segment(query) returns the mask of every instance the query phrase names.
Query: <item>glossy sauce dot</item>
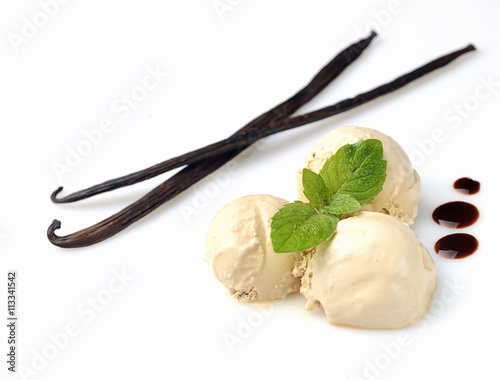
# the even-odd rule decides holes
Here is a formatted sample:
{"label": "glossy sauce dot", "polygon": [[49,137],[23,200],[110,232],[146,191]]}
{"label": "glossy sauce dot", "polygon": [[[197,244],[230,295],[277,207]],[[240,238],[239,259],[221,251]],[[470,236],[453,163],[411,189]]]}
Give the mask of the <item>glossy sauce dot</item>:
{"label": "glossy sauce dot", "polygon": [[479,211],[475,206],[469,203],[460,201],[455,201],[443,204],[435,209],[432,215],[433,220],[437,223],[445,227],[452,228],[462,228],[467,227],[475,223],[479,217]]}
{"label": "glossy sauce dot", "polygon": [[467,177],[463,177],[455,181],[453,186],[455,190],[456,190],[461,193],[467,195],[472,195],[478,193],[480,189],[480,184],[479,182]]}
{"label": "glossy sauce dot", "polygon": [[434,248],[435,252],[440,256],[444,258],[451,259],[460,259],[472,255],[477,249],[479,244],[477,239],[473,236],[468,234],[460,233],[456,233],[445,236],[436,242]]}

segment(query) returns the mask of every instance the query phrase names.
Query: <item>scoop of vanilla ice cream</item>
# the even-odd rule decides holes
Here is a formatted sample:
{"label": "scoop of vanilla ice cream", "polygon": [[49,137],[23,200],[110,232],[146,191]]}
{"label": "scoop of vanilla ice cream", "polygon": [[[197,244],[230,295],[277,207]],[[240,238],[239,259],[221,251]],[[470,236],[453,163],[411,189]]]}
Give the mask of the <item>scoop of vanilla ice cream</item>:
{"label": "scoop of vanilla ice cream", "polygon": [[[384,152],[383,157],[387,162],[387,176],[382,190],[373,201],[363,207],[361,210],[381,212],[391,215],[411,226],[418,210],[418,200],[420,189],[420,178],[418,174],[412,167],[410,160],[400,145],[390,137],[373,129],[349,126],[344,126],[336,129],[325,135],[317,141],[308,154],[305,163],[305,167],[317,173],[320,171],[327,159],[341,147],[347,144],[353,144],[361,140],[372,139],[379,139],[382,143]],[[308,202],[303,192],[302,179],[302,170],[298,170],[297,174],[299,199]]]}
{"label": "scoop of vanilla ice cream", "polygon": [[436,267],[430,255],[407,224],[385,214],[363,211],[357,215],[340,221],[333,237],[317,246],[304,257],[304,261],[297,265],[296,271],[303,275],[301,292],[307,299],[306,310],[312,310],[315,305],[323,307],[330,324],[375,329],[396,329],[416,324],[425,314],[432,304],[432,294],[436,287]]}
{"label": "scoop of vanilla ice cream", "polygon": [[215,215],[208,228],[204,254],[204,258],[209,264],[219,281],[228,289],[232,296],[240,301],[253,302],[263,302],[286,297],[289,293],[298,292],[300,287],[300,280],[292,275],[292,271],[298,258],[298,252],[292,253],[274,253],[270,237],[271,218],[281,207],[288,203],[286,200],[269,195],[252,195],[237,199],[227,204]]}

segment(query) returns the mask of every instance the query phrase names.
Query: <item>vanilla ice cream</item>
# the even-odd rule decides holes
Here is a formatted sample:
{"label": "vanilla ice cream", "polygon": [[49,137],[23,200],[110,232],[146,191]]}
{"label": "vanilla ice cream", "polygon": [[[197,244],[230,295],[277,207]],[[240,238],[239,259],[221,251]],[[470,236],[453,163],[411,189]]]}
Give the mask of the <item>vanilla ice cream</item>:
{"label": "vanilla ice cream", "polygon": [[255,302],[263,302],[286,297],[289,293],[298,292],[300,287],[300,280],[292,275],[292,271],[298,258],[299,253],[274,253],[270,237],[271,217],[288,201],[269,195],[251,195],[234,200],[222,208],[214,217],[208,229],[205,247],[204,258],[209,264],[217,278],[238,301]]}
{"label": "vanilla ice cream", "polygon": [[[379,139],[382,143],[384,152],[383,157],[387,162],[387,176],[382,190],[373,201],[363,207],[362,210],[381,212],[391,215],[411,226],[418,210],[418,200],[420,189],[420,178],[418,174],[412,167],[410,160],[400,145],[390,137],[376,130],[365,128],[349,126],[345,126],[336,129],[322,137],[311,149],[306,158],[305,167],[319,174],[319,172],[328,158],[344,145],[353,144],[361,140],[372,139]],[[302,176],[302,170],[297,172],[298,188],[298,195],[300,200],[307,202],[307,198],[303,195]]]}
{"label": "vanilla ice cream", "polygon": [[430,308],[432,301],[432,294],[436,286],[436,268],[431,256],[408,225],[382,213],[362,211],[357,215],[339,222],[337,230],[331,238],[312,249],[305,255],[302,263],[298,263],[294,274],[302,276],[301,292],[307,299],[306,310],[312,310],[316,304],[323,308],[330,324],[375,329],[396,329],[416,324]]}

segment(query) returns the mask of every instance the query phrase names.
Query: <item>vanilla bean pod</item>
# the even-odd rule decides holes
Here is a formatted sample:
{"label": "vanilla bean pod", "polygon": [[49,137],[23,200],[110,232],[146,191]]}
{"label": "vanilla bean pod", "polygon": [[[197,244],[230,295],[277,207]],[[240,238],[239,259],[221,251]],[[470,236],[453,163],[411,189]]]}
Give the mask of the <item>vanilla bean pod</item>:
{"label": "vanilla bean pod", "polygon": [[206,163],[196,163],[188,166],[135,202],[119,212],[100,222],[92,226],[69,235],[60,237],[55,235],[54,231],[60,228],[60,221],[54,220],[47,232],[49,240],[52,244],[65,248],[74,248],[83,247],[95,244],[104,240],[114,235],[145,216],[170,199],[174,197],[214,171],[232,158],[238,153],[230,152],[225,154],[217,156]]}
{"label": "vanilla bean pod", "polygon": [[338,54],[314,76],[312,80],[303,88],[290,98],[276,106],[250,122],[228,138],[202,148],[184,154],[152,166],[140,171],[110,180],[83,190],[75,192],[61,198],[56,197],[64,189],[61,186],[51,194],[51,200],[55,203],[66,203],[75,202],[99,194],[144,181],[176,168],[204,160],[210,157],[236,149],[245,149],[247,140],[250,144],[256,141],[249,137],[253,132],[261,130],[273,120],[289,116],[309,101],[320,92],[349,66],[352,62],[356,60],[368,46],[376,35],[373,31],[369,36],[347,47]]}
{"label": "vanilla bean pod", "polygon": [[[59,229],[61,224],[58,220],[54,220],[47,230],[48,240],[55,245],[66,248],[82,247],[94,244],[104,240],[123,230],[128,226],[151,212],[162,204],[175,196],[217,169],[240,153],[242,149],[233,149],[233,150],[187,166],[181,171],[123,210],[92,226],[69,235],[60,237],[55,234],[55,230]],[[333,59],[322,69],[313,78],[305,87],[290,98],[252,121],[233,135],[243,134],[256,131],[272,121],[281,117],[286,118],[306,103],[322,90],[362,53],[376,35],[373,31],[370,36],[346,48]],[[57,195],[58,189],[53,196]]]}
{"label": "vanilla bean pod", "polygon": [[352,98],[346,99],[337,103],[306,114],[288,118],[270,123],[269,127],[271,134],[291,129],[329,117],[344,112],[399,89],[412,82],[450,63],[459,57],[465,54],[476,50],[475,46],[470,44],[463,48],[457,50],[433,60],[428,63],[401,76],[385,84],[379,86],[369,91],[360,94]]}
{"label": "vanilla bean pod", "polygon": [[[60,221],[54,220],[48,230],[48,238],[54,244],[66,248],[87,246],[104,240],[112,236],[149,213],[165,202],[184,190],[234,157],[240,152],[241,148],[237,148],[217,155],[203,162],[195,163],[190,165],[156,188],[138,201],[116,214],[95,225],[63,237],[56,236],[54,231],[60,228]],[[353,98],[347,99],[331,106],[299,116],[276,119],[251,139],[247,139],[245,148],[266,135],[293,128],[343,112],[394,91],[419,78],[451,62],[460,56],[475,49],[473,44],[434,60],[416,69],[370,91],[360,94]],[[249,135],[256,130],[245,129],[241,130]],[[183,182],[189,179],[189,185]]]}

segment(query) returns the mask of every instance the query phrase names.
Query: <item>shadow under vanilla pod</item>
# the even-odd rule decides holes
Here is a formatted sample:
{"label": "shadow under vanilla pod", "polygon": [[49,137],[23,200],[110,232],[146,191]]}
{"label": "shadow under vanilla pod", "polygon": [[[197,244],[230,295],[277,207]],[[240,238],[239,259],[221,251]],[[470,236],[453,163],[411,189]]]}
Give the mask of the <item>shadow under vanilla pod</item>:
{"label": "shadow under vanilla pod", "polygon": [[51,200],[55,203],[67,203],[74,202],[146,180],[176,168],[186,166],[182,170],[124,209],[94,225],[65,236],[59,236],[54,233],[62,226],[59,220],[54,220],[47,230],[48,239],[54,245],[65,248],[73,248],[89,246],[108,239],[150,213],[169,200],[173,198],[222,166],[257,141],[270,135],[302,126],[352,109],[396,90],[431,72],[448,64],[464,54],[476,50],[472,44],[435,59],[389,82],[354,97],[343,100],[337,103],[302,115],[292,116],[295,112],[318,94],[360,56],[377,34],[373,31],[369,36],[345,48],[317,73],[307,85],[291,97],[253,120],[226,139],[157,164],[146,169],[113,179],[77,192],[58,198],[63,188],[60,187],[52,193]]}

